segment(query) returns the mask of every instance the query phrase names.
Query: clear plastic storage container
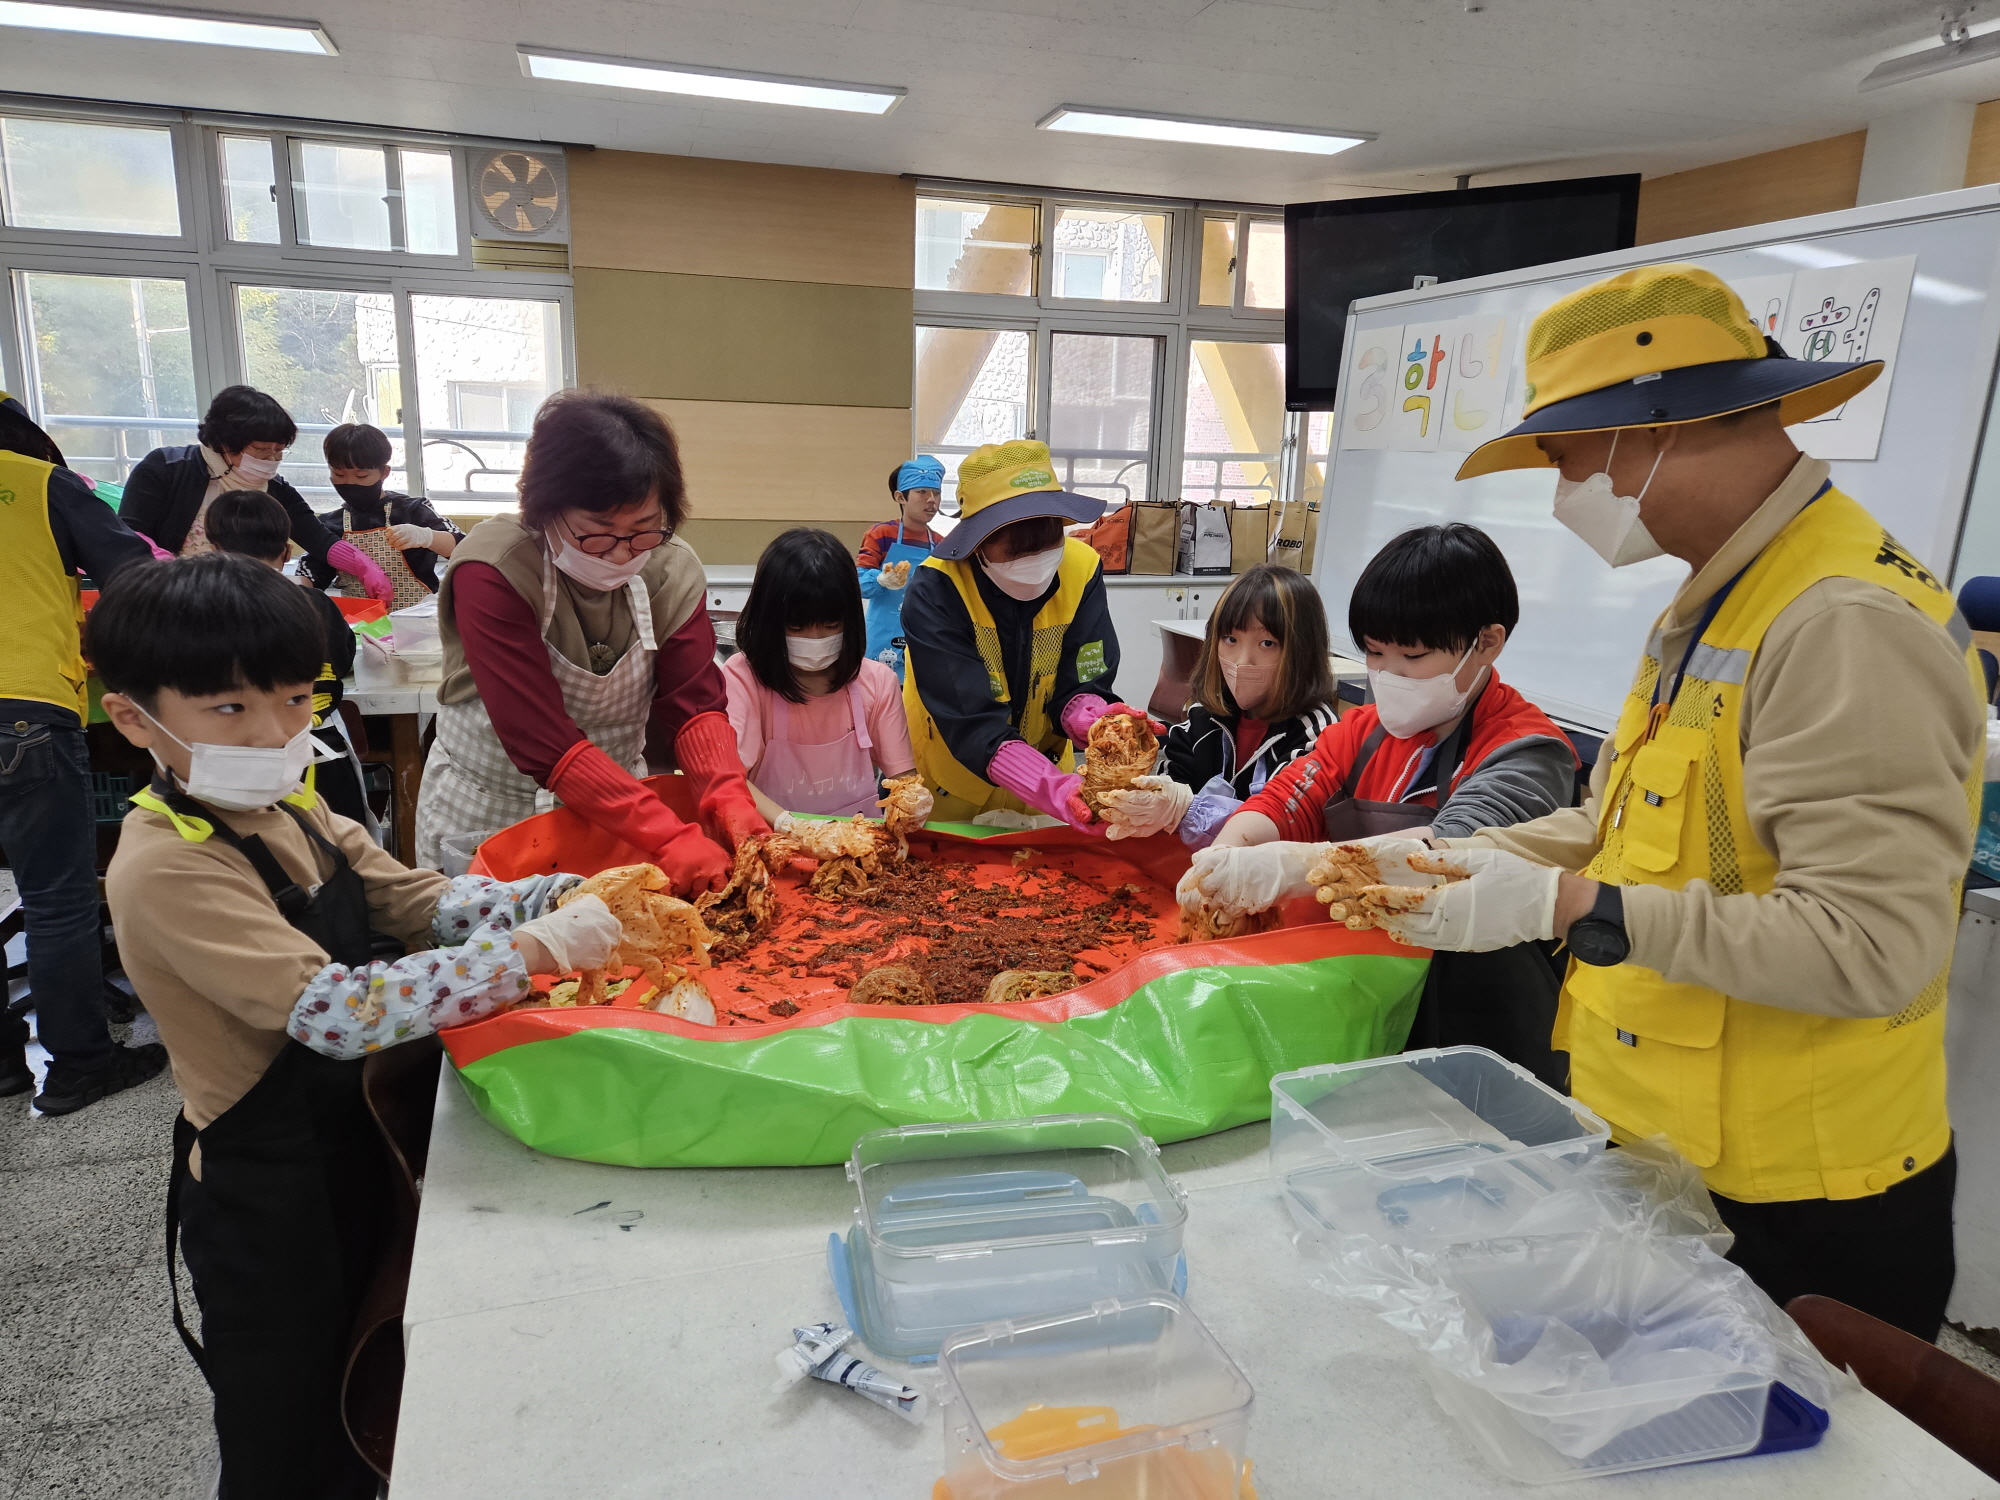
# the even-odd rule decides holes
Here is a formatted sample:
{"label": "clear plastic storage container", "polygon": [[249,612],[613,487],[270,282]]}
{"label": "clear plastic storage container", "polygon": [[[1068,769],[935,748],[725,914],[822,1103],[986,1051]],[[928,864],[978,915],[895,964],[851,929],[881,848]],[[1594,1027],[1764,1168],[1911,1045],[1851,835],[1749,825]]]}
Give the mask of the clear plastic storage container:
{"label": "clear plastic storage container", "polygon": [[1455,1371],[1434,1357],[1423,1362],[1436,1397],[1496,1468],[1522,1483],[1545,1483],[1744,1455],[1758,1447],[1764,1436],[1775,1365],[1756,1350],[1759,1331],[1743,1308],[1689,1271],[1688,1259],[1625,1237],[1576,1235],[1461,1245],[1439,1255],[1438,1274],[1470,1319],[1467,1328],[1491,1330],[1477,1366]]}
{"label": "clear plastic storage container", "polygon": [[1252,1495],[1246,1446],[1255,1393],[1240,1370],[1186,1305],[1168,1294],[1100,1302],[1092,1307],[1040,1319],[1000,1323],[952,1336],[940,1354],[946,1473],[933,1489],[933,1500],[1234,1500]]}
{"label": "clear plastic storage container", "polygon": [[1072,1310],[1103,1300],[1176,1290],[1186,1215],[1184,1196],[1159,1165],[1157,1147],[1127,1120],[1110,1115],[1059,1115],[990,1123],[916,1125],[872,1132],[857,1140],[847,1169],[861,1199],[845,1244],[836,1236],[829,1248],[836,1285],[843,1285],[864,1342],[878,1353],[908,1360],[934,1356],[947,1335],[978,1325]]}
{"label": "clear plastic storage container", "polygon": [[1609,1127],[1593,1113],[1486,1049],[1458,1046],[1279,1074],[1272,1079],[1271,1163],[1283,1197],[1298,1226],[1312,1236],[1336,1239],[1357,1235],[1387,1243],[1421,1248],[1504,1235],[1535,1203],[1560,1186],[1569,1169],[1605,1147]]}
{"label": "clear plastic storage container", "polygon": [[415,655],[442,652],[437,600],[434,596],[422,602],[389,613],[393,649],[400,653]]}

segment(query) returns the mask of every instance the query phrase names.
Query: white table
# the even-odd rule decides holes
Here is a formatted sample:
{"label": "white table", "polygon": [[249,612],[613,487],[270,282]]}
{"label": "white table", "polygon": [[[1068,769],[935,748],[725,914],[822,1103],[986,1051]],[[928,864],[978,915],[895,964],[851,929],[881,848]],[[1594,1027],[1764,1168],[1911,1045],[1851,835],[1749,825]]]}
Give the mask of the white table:
{"label": "white table", "polygon": [[[818,1381],[775,1397],[768,1390],[794,1324],[841,1316],[824,1264],[827,1234],[847,1228],[855,1195],[839,1168],[645,1172],[544,1158],[486,1126],[449,1076],[442,1081],[405,1322],[408,1358],[393,1488],[395,1500],[487,1500],[531,1496],[753,1496],[760,1500],[923,1500],[943,1468],[938,1415],[921,1427]],[[1266,1500],[1317,1500],[1331,1496],[1512,1497],[1529,1493],[1489,1470],[1433,1403],[1411,1347],[1365,1312],[1312,1290],[1266,1176],[1264,1125],[1165,1148],[1164,1165],[1190,1190],[1189,1299],[1257,1389],[1249,1446]],[[1954,1500],[2000,1496],[1996,1485],[1864,1391],[1838,1401],[1831,1431],[1814,1450],[1596,1480],[1577,1499]]]}
{"label": "white table", "polygon": [[372,744],[366,760],[390,765],[395,790],[394,853],[407,862],[415,859],[415,808],[421,785],[423,759],[421,743],[425,717],[436,713],[438,684],[395,685],[389,672],[373,663],[364,649],[357,657],[356,676],[345,682],[342,696],[362,715],[389,717],[391,742],[385,747]]}

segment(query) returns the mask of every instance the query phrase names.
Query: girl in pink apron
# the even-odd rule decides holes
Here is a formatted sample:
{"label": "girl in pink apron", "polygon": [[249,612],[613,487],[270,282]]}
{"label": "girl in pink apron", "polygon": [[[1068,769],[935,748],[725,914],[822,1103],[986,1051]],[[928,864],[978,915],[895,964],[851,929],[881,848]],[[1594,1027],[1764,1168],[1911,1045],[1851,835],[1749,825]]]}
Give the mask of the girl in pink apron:
{"label": "girl in pink apron", "polygon": [[915,767],[897,674],[882,662],[866,659],[863,604],[854,562],[838,538],[822,530],[795,527],[774,540],[762,554],[735,633],[739,652],[723,666],[729,716],[751,783],[786,811],[880,817],[878,779],[908,774]]}

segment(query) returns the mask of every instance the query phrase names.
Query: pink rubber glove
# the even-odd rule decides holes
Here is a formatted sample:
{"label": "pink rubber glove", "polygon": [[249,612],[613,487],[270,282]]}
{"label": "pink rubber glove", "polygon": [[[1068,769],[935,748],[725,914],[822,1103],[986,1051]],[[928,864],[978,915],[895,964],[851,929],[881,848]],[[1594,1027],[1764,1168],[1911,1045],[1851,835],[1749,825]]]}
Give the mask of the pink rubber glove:
{"label": "pink rubber glove", "polygon": [[343,539],[330,546],[327,553],[328,562],[338,570],[354,576],[371,597],[387,606],[393,604],[394,590],[386,574],[379,565],[352,544]]}
{"label": "pink rubber glove", "polygon": [[1089,730],[1111,705],[1097,694],[1081,693],[1071,699],[1064,709],[1061,717],[1060,726],[1073,744],[1080,748],[1085,745]]}
{"label": "pink rubber glove", "polygon": [[1064,773],[1022,739],[1005,740],[988,765],[987,778],[1032,808],[1057,818],[1076,830],[1103,837],[1107,826],[1096,820],[1080,796],[1081,775]]}
{"label": "pink rubber glove", "polygon": [[173,560],[174,555],[161,547],[148,535],[134,531],[134,534],[150,548],[155,560],[169,561]]}
{"label": "pink rubber glove", "polygon": [[1075,696],[1062,712],[1061,726],[1074,745],[1081,749],[1086,745],[1089,732],[1098,720],[1108,714],[1123,714],[1142,719],[1156,737],[1165,735],[1167,725],[1150,718],[1146,711],[1134,705],[1119,703],[1109,703],[1098,695],[1085,693]]}

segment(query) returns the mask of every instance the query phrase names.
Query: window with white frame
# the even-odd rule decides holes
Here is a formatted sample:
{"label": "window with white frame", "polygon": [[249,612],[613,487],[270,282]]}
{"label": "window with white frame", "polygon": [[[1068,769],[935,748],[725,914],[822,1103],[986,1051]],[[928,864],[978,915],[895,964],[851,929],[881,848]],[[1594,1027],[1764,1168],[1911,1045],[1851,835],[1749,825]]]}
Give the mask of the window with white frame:
{"label": "window with white frame", "polygon": [[333,499],[319,439],[340,422],[370,422],[389,433],[396,453],[390,484],[475,515],[511,509],[526,436],[540,402],[569,381],[570,276],[481,265],[466,177],[484,143],[387,135],[234,116],[76,105],[0,95],[0,386],[20,396],[82,474],[115,486],[151,448],[189,443],[213,392],[234,382],[257,385],[285,404],[301,430],[282,472],[308,495]]}
{"label": "window with white frame", "polygon": [[946,465],[945,513],[955,514],[957,462],[981,444],[1030,435],[1047,441],[1064,484],[1112,502],[1189,499],[1255,506],[1297,499],[1302,475],[1294,458],[1303,419],[1283,409],[1283,222],[1278,209],[978,190],[955,184],[919,188],[915,228],[917,274],[913,433],[915,450],[936,454]]}

